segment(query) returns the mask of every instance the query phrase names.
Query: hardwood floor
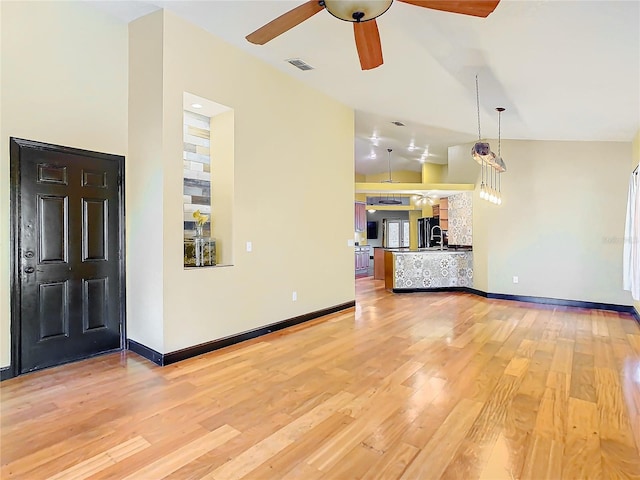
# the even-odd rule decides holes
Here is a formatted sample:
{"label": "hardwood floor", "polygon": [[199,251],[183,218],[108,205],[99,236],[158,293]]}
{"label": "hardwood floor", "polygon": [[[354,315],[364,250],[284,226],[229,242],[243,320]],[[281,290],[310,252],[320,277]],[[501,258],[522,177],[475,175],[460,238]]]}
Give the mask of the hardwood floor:
{"label": "hardwood floor", "polygon": [[640,327],[630,315],[602,311],[554,307],[487,299],[463,293],[391,294],[370,277],[356,280],[357,308],[162,368],[130,352],[108,355],[15,378],[1,383],[1,478],[56,479],[332,479],[607,479],[640,478]]}

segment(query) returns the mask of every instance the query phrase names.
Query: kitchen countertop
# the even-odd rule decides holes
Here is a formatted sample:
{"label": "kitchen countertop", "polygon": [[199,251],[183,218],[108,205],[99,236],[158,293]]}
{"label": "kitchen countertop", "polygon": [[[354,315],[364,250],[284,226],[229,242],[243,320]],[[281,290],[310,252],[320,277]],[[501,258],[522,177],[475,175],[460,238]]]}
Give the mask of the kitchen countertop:
{"label": "kitchen countertop", "polygon": [[395,292],[406,291],[416,291],[421,290],[426,291],[435,289],[468,287],[473,287],[473,252],[469,250],[444,250],[430,248],[413,251],[407,249],[403,250],[387,250],[384,255],[389,256],[389,261],[385,260],[385,287]]}
{"label": "kitchen countertop", "polygon": [[[473,249],[466,247],[457,249],[453,248],[449,249],[449,248],[440,249],[440,247],[430,247],[413,250],[407,248],[384,248],[384,250],[389,251],[395,254],[416,253],[464,253],[471,252]],[[375,247],[378,248],[382,248],[384,247]]]}

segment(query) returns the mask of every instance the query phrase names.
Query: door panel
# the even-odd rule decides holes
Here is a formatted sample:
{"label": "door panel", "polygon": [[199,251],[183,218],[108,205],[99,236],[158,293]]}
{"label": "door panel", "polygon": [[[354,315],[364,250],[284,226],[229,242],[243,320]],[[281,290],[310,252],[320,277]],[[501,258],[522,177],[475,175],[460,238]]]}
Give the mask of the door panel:
{"label": "door panel", "polygon": [[14,221],[16,231],[14,243],[14,277],[19,291],[14,296],[19,315],[12,316],[12,333],[20,339],[13,344],[18,351],[14,358],[21,373],[91,356],[102,352],[121,348],[124,311],[122,306],[124,269],[121,251],[123,243],[121,194],[119,180],[122,168],[122,157],[53,146],[12,138],[12,166],[18,194],[14,196],[18,205]]}
{"label": "door panel", "polygon": [[40,333],[38,341],[60,336],[69,337],[69,326],[68,303],[69,299],[68,292],[68,281],[43,284],[38,285],[39,292],[38,299],[38,314],[40,329]]}
{"label": "door panel", "polygon": [[108,205],[106,200],[100,199],[83,199],[83,219],[85,227],[83,230],[83,261],[89,260],[96,261],[100,260],[107,261],[106,255],[108,251],[107,245],[108,239],[108,226],[107,222],[108,216]]}
{"label": "door panel", "polygon": [[95,279],[83,280],[83,319],[84,331],[101,328],[108,328],[108,300],[109,296],[108,291],[108,278],[97,278]]}
{"label": "door panel", "polygon": [[58,263],[67,261],[68,217],[68,198],[55,196],[42,196],[38,195],[37,199],[38,203],[37,213],[38,219],[38,229],[40,242],[39,249],[39,257],[40,263]]}

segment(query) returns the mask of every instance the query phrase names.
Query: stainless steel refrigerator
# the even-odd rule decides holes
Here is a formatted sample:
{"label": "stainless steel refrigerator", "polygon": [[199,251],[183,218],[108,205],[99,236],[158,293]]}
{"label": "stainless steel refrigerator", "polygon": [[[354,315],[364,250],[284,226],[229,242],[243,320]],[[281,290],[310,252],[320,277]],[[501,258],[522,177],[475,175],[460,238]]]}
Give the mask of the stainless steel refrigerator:
{"label": "stainless steel refrigerator", "polygon": [[430,235],[434,226],[439,226],[439,217],[425,217],[418,219],[418,248],[426,248],[440,245],[440,238],[441,232],[439,228],[433,233],[436,235]]}

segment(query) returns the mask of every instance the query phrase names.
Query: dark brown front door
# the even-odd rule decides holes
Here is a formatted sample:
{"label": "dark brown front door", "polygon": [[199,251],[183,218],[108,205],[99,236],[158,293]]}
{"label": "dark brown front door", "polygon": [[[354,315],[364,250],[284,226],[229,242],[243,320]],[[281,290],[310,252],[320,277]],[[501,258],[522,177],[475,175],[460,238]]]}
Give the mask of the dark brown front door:
{"label": "dark brown front door", "polygon": [[11,150],[13,215],[12,224],[13,243],[12,342],[14,373],[22,373],[83,358],[122,347],[123,303],[124,295],[122,181],[123,157],[11,138]]}

